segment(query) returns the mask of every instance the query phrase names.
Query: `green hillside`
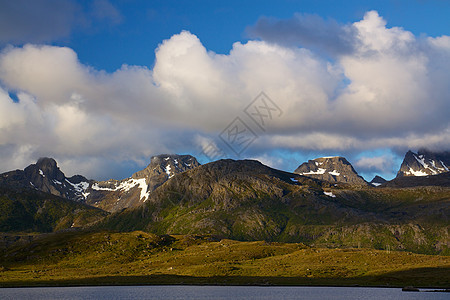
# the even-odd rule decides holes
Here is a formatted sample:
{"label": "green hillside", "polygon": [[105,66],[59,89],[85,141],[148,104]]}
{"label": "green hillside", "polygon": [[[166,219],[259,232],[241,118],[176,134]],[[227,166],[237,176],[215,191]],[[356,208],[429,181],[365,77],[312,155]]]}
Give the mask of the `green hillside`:
{"label": "green hillside", "polygon": [[403,286],[409,285],[423,287],[448,287],[450,283],[450,257],[446,256],[416,254],[409,252],[366,249],[339,249],[311,248],[299,243],[242,242],[208,236],[187,235],[179,236],[159,236],[142,232],[119,233],[105,232],[70,232],[47,235],[24,245],[12,247],[0,253],[0,286],[75,285],[144,284],[243,284],[322,285]]}
{"label": "green hillside", "polygon": [[97,221],[108,215],[104,211],[79,203],[36,190],[21,188],[0,186],[0,232],[49,232],[76,227],[82,227]]}

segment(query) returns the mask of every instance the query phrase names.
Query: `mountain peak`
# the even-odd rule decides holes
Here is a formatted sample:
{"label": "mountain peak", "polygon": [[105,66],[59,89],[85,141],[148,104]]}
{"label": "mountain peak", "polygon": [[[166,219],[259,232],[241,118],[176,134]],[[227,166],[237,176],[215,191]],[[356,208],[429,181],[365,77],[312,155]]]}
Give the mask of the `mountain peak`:
{"label": "mountain peak", "polygon": [[65,180],[65,176],[63,172],[59,168],[56,161],[52,158],[42,157],[34,164],[29,165],[28,167],[24,169],[26,175],[31,178],[34,184],[35,179],[42,177],[42,178],[46,178],[50,180],[56,180],[62,182]]}
{"label": "mountain peak", "polygon": [[38,190],[71,200],[80,201],[84,201],[85,198],[83,194],[85,190],[89,185],[89,180],[79,174],[67,179],[65,175],[59,168],[56,161],[52,158],[42,157],[35,164],[31,164],[23,170],[18,170],[9,172],[2,174],[0,182],[6,183],[18,187]]}
{"label": "mountain peak", "polygon": [[144,169],[133,174],[131,178],[145,178],[147,179],[155,175],[161,175],[164,177],[164,181],[170,178],[176,174],[198,166],[200,165],[195,157],[189,155],[167,154],[163,154],[152,157],[149,165]]}
{"label": "mountain peak", "polygon": [[144,169],[135,173],[129,178],[121,180],[110,180],[101,182],[97,182],[88,189],[87,203],[111,212],[117,211],[125,208],[138,206],[147,200],[151,192],[163,184],[175,175],[196,167],[200,165],[194,156],[189,155],[167,154],[152,156],[148,166]]}
{"label": "mountain peak", "polygon": [[43,172],[41,173],[43,173],[54,178],[58,177],[60,171],[62,173],[57,165],[57,162],[52,158],[45,157],[41,157],[41,159],[40,157],[35,165]]}
{"label": "mountain peak", "polygon": [[435,152],[425,149],[420,149],[417,154],[410,150],[406,153],[400,169],[397,174],[397,177],[410,176],[424,176],[441,174],[449,171],[450,163],[450,152]]}
{"label": "mountain peak", "polygon": [[387,180],[380,176],[376,175],[370,182],[371,185],[376,186],[380,186],[382,184],[387,182]]}
{"label": "mountain peak", "polygon": [[362,177],[358,175],[354,168],[346,158],[338,156],[332,156],[330,157],[322,157],[311,160],[300,165],[294,172],[294,173],[331,182],[336,182],[347,183],[355,185],[366,185],[365,181]]}

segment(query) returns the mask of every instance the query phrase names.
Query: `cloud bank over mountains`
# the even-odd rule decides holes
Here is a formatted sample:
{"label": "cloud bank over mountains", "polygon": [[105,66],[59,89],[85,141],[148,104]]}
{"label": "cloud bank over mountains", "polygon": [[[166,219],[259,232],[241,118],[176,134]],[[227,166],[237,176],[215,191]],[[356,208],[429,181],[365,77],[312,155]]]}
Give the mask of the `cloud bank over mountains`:
{"label": "cloud bank over mountains", "polygon": [[[344,25],[318,17],[296,14],[292,19],[280,20],[261,18],[249,31],[255,39],[244,43],[235,43],[229,54],[223,55],[208,51],[193,33],[183,31],[162,42],[157,49],[154,67],[124,65],[113,73],[93,69],[79,61],[76,53],[71,48],[34,44],[27,44],[21,47],[6,46],[0,53],[0,150],[2,171],[24,166],[43,155],[55,157],[67,173],[78,171],[95,178],[107,176],[114,164],[123,167],[123,161],[145,165],[150,155],[167,152],[197,154],[200,150],[199,140],[216,137],[262,90],[284,111],[282,117],[272,120],[267,129],[243,155],[249,157],[264,157],[268,160],[279,161],[268,156],[273,150],[338,152],[342,153],[387,148],[404,150],[425,147],[436,149],[450,149],[450,36],[432,37],[417,37],[400,27],[388,28],[384,19],[375,11],[368,11],[360,22]],[[377,159],[361,158],[358,165],[364,171],[373,169]],[[392,159],[382,157],[382,168],[390,168]]]}

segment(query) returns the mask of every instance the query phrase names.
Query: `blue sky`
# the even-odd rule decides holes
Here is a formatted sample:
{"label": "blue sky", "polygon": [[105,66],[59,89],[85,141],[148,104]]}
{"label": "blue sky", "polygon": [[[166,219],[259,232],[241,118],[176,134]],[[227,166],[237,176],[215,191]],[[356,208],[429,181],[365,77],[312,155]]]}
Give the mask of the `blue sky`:
{"label": "blue sky", "polygon": [[[1,171],[25,167],[41,156],[51,156],[57,159],[63,171],[69,174],[80,173],[95,179],[123,178],[146,166],[151,156],[160,153],[191,153],[205,163],[212,158],[201,154],[211,144],[223,151],[223,157],[258,159],[276,168],[292,171],[303,161],[321,156],[342,155],[368,180],[376,174],[393,179],[407,150],[425,147],[441,151],[450,147],[449,99],[450,49],[450,1],[184,1],[102,0],[88,1],[62,0],[12,1],[0,0],[0,139]],[[233,126],[236,116],[255,133],[255,140],[238,155],[225,144],[219,134]],[[277,105],[282,113],[261,128],[245,110],[262,91]]]}
{"label": "blue sky", "polygon": [[[388,26],[398,26],[403,27],[418,36],[422,34],[437,36],[448,34],[450,3],[444,0],[430,1],[395,1],[338,1],[334,0],[320,1],[178,1],[156,1],[130,0],[128,1],[111,1],[120,14],[118,20],[109,24],[98,24],[99,29],[91,28],[73,28],[73,34],[66,38],[57,40],[52,44],[65,45],[75,49],[81,61],[99,69],[114,71],[123,64],[152,66],[154,59],[154,50],[162,41],[183,30],[187,30],[197,35],[206,48],[217,53],[227,54],[231,49],[233,43],[238,41],[245,42],[250,38],[246,28],[251,26],[262,16],[281,18],[290,18],[295,12],[318,15],[325,19],[333,19],[340,23],[346,24],[360,20],[368,10],[377,10],[388,22]],[[92,1],[80,1],[84,10],[88,10]]]}

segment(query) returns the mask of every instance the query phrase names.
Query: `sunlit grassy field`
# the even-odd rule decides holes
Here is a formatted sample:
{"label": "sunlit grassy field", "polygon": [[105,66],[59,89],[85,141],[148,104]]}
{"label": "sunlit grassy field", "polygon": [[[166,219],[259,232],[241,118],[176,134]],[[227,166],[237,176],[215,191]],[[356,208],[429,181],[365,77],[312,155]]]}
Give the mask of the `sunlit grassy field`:
{"label": "sunlit grassy field", "polygon": [[72,232],[53,234],[37,239],[30,243],[10,247],[1,253],[0,286],[75,285],[139,284],[211,284],[312,285],[412,286],[427,287],[450,287],[450,257],[446,256],[416,254],[407,252],[352,248],[344,249],[311,248],[299,243],[242,242],[230,240],[221,240],[208,236],[160,236],[138,231],[127,233],[99,232]]}

